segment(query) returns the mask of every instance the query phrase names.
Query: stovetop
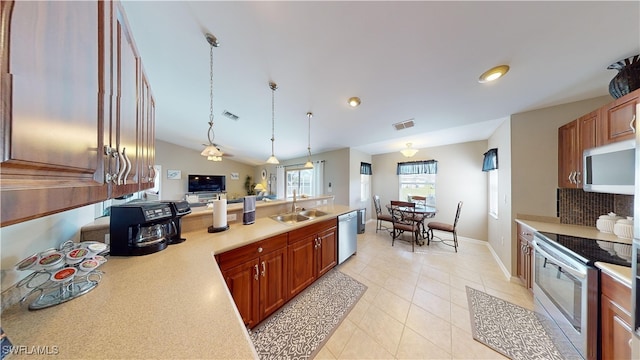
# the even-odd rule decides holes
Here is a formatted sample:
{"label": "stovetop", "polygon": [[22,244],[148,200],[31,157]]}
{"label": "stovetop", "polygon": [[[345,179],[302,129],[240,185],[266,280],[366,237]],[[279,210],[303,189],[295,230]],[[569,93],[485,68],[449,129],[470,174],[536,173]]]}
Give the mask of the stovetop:
{"label": "stovetop", "polygon": [[578,260],[588,265],[592,266],[599,261],[624,266],[631,267],[631,244],[622,243],[578,237],[545,232],[537,232],[551,242],[551,244],[563,251],[572,255]]}

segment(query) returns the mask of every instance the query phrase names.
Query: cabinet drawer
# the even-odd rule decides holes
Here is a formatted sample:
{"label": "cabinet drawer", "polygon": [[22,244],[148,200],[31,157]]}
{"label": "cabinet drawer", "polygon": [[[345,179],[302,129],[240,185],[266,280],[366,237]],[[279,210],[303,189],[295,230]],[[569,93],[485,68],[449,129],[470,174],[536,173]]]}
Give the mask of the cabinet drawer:
{"label": "cabinet drawer", "polygon": [[289,241],[289,245],[298,241],[317,234],[328,229],[332,228],[337,226],[337,218],[333,218],[328,220],[327,220],[306,226],[302,228],[294,230],[290,232]]}
{"label": "cabinet drawer", "polygon": [[288,233],[285,233],[269,238],[232,250],[217,255],[216,258],[222,271],[246,262],[287,246]]}
{"label": "cabinet drawer", "polygon": [[625,310],[629,315],[631,312],[631,289],[624,284],[612,277],[601,271],[601,290],[602,294],[606,296],[612,300]]}

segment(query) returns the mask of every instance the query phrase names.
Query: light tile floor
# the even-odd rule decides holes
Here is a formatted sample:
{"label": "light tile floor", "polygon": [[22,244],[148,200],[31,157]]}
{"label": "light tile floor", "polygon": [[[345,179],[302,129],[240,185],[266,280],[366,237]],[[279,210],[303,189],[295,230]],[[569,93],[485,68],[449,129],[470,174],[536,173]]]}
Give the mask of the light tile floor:
{"label": "light tile floor", "polygon": [[390,235],[385,231],[375,232],[375,222],[368,222],[365,234],[358,235],[357,253],[337,268],[368,286],[366,292],[318,353],[315,359],[506,359],[501,355],[472,338],[469,312],[465,286],[472,287],[529,309],[533,308],[532,297],[524,287],[508,280],[494,259],[487,245],[476,240],[459,239],[458,254],[452,247],[432,242],[430,246],[416,247],[416,252],[412,254],[409,242],[397,241],[392,248]]}

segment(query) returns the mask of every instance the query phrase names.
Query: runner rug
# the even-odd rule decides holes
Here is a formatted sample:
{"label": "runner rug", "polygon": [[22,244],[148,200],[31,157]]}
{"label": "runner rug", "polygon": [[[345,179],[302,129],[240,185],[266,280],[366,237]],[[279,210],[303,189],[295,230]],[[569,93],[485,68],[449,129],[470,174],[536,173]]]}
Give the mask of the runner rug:
{"label": "runner rug", "polygon": [[260,359],[310,359],[317,353],[364,293],[367,287],[344,273],[334,269],[330,271],[251,331],[250,336]]}
{"label": "runner rug", "polygon": [[472,327],[473,338],[498,352],[512,359],[556,359],[561,360],[565,358],[560,352],[534,312],[509,302],[485,293],[467,286],[466,288]]}

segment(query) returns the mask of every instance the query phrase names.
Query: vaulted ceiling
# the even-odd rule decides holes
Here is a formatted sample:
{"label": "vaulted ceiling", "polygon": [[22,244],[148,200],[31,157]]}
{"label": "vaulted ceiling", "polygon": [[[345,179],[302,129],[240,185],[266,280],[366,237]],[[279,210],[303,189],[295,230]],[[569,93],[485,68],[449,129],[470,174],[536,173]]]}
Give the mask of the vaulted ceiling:
{"label": "vaulted ceiling", "polygon": [[[375,154],[398,151],[409,141],[418,148],[485,139],[511,114],[608,94],[608,83],[617,73],[606,66],[640,52],[640,1],[577,2],[503,1],[492,2],[376,1],[126,1],[122,2],[156,100],[156,138],[200,151],[206,142],[209,117],[209,45],[204,34],[213,33],[221,44],[213,49],[214,77],[214,141],[235,160],[253,164],[264,163],[271,153],[271,80],[279,85],[275,93],[275,154],[281,161],[307,155],[308,131],[307,112],[312,112],[310,141],[312,154],[348,147]],[[508,74],[494,83],[478,83],[479,74],[501,63],[512,67]],[[391,124],[412,119],[416,126],[398,131]],[[357,108],[348,107],[347,98],[358,95],[363,103]],[[235,121],[222,114],[226,111],[239,116]]]}

